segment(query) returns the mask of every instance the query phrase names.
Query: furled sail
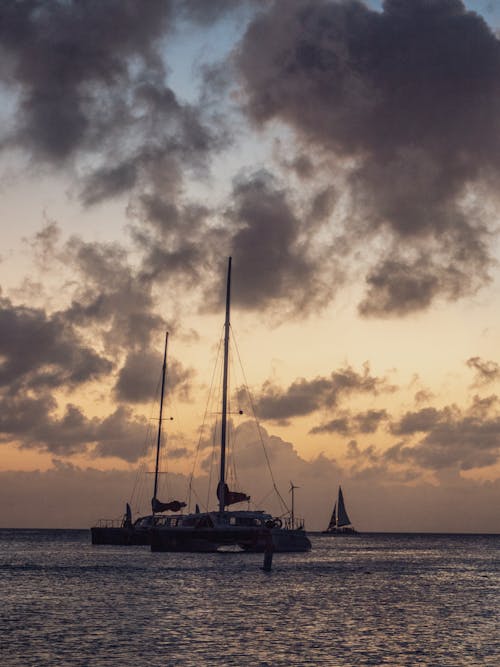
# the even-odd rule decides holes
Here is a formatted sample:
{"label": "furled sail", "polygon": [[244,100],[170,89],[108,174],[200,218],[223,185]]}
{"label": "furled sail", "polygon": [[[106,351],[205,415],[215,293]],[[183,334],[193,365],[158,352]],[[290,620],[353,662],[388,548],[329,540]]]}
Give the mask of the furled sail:
{"label": "furled sail", "polygon": [[[224,505],[226,506],[250,500],[250,496],[240,492],[230,491],[228,485],[224,483]],[[221,497],[221,485],[220,481],[217,490],[217,497],[220,501]]]}
{"label": "furled sail", "polygon": [[185,508],[187,503],[175,500],[168,503],[163,503],[159,501],[156,497],[153,497],[151,502],[152,508],[153,513],[167,511],[171,511],[176,512],[180,511],[184,506]]}
{"label": "furled sail", "polygon": [[346,526],[351,524],[351,522],[346,511],[342,491],[340,487],[339,486],[338,501],[337,528],[338,527]]}

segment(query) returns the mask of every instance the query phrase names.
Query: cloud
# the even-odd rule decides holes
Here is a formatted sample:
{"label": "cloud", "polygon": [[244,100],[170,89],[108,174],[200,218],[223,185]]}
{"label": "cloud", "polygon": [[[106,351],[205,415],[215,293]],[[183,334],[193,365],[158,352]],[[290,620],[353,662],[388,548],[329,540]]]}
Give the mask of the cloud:
{"label": "cloud", "polygon": [[71,265],[80,278],[71,302],[65,313],[65,317],[76,326],[86,328],[99,327],[107,349],[111,352],[121,349],[135,350],[144,348],[159,331],[165,331],[166,326],[163,317],[156,313],[157,304],[153,289],[154,285],[150,277],[144,275],[132,267],[125,249],[117,243],[88,243],[77,237],[72,237],[63,248],[58,259]]}
{"label": "cloud", "polygon": [[463,270],[454,265],[447,266],[429,258],[427,249],[417,259],[404,261],[395,251],[392,256],[382,259],[370,272],[366,278],[367,290],[366,295],[359,305],[359,311],[362,316],[378,317],[391,316],[403,316],[415,311],[427,309],[438,296],[446,296],[453,300],[466,293],[473,293],[479,285],[463,272],[471,269],[476,279],[486,283],[487,277],[481,263],[481,255],[477,257],[478,263],[473,270],[471,265]]}
{"label": "cloud", "polygon": [[340,2],[293,0],[286,3],[271,3],[267,12],[258,13],[250,24],[235,57],[246,101],[247,116],[258,126],[278,120],[292,128],[308,154],[329,156],[336,170],[345,169],[353,207],[345,234],[347,242],[355,247],[384,235],[389,239],[367,273],[367,293],[359,308],[362,316],[403,315],[426,308],[438,298],[454,300],[477,290],[487,281],[491,258],[488,248],[489,235],[485,214],[479,203],[470,207],[465,200],[479,186],[495,196],[491,185],[500,171],[500,42],[480,16],[465,9],[461,0],[446,0],[405,2],[386,0],[378,12],[355,0]]}
{"label": "cloud", "polygon": [[[218,307],[212,295],[220,256],[232,253],[240,273],[235,275],[235,302],[246,309],[266,309],[276,317],[307,315],[328,305],[361,255],[367,290],[358,308],[364,317],[401,316],[429,307],[437,299],[456,299],[476,291],[489,280],[491,229],[476,190],[481,185],[490,195],[499,170],[499,41],[478,15],[467,11],[459,0],[404,3],[388,0],[380,13],[357,1],[291,0],[286,3],[259,1],[152,0],[146,8],[137,0],[105,3],[50,0],[45,3],[4,3],[0,9],[2,67],[0,77],[14,109],[0,142],[0,150],[20,149],[37,167],[49,165],[76,179],[80,201],[87,207],[121,196],[128,202],[127,213],[141,267],[134,277],[148,293],[149,283],[174,285],[180,279],[187,288],[201,292],[204,309]],[[219,20],[248,27],[228,59],[214,66],[228,86],[217,90],[216,104],[206,91],[215,77],[208,75],[196,101],[181,100],[170,84],[169,41],[178,27],[191,23],[200,31]],[[208,186],[213,158],[240,140],[241,106],[258,129],[277,120],[294,130],[296,141],[286,139],[287,157],[278,162],[276,174],[252,168],[233,177],[233,189],[226,200],[208,204],[191,201],[191,181],[203,179]],[[101,305],[86,295],[79,316]]]}
{"label": "cloud", "polygon": [[113,413],[103,418],[88,418],[78,406],[68,403],[60,417],[57,403],[53,396],[45,392],[40,395],[22,395],[14,396],[4,395],[0,397],[0,442],[14,442],[24,449],[34,449],[66,457],[84,453],[97,457],[116,457],[133,463],[143,456],[151,443],[145,444],[147,437],[147,421],[144,417],[134,415],[128,406],[118,405]]}
{"label": "cloud", "polygon": [[340,417],[331,420],[327,422],[313,428],[310,431],[311,434],[332,433],[338,433],[342,435],[348,435],[351,431],[351,425],[347,417]]}
{"label": "cloud", "polygon": [[382,422],[388,419],[388,412],[384,409],[379,410],[370,410],[356,414],[351,414],[346,411],[342,411],[340,416],[313,428],[310,431],[311,434],[331,433],[338,433],[342,435],[367,434],[376,432]]}
{"label": "cloud", "polygon": [[[330,248],[325,248],[318,244],[310,218],[304,217],[288,191],[266,170],[248,176],[235,179],[231,204],[225,216],[230,223],[230,250],[237,268],[234,273],[235,297],[238,305],[248,308],[289,306],[291,313],[304,315],[313,310],[318,310],[330,301],[342,280],[341,272],[330,255]],[[329,205],[330,192],[323,191],[316,199],[313,206],[313,216],[317,219],[325,215]],[[325,267],[328,267],[329,278],[325,278]]]}
{"label": "cloud", "polygon": [[387,411],[384,409],[379,410],[370,410],[357,414],[354,418],[355,422],[360,433],[374,433],[378,428],[381,422],[385,421],[388,417]]}
{"label": "cloud", "polygon": [[69,456],[86,451],[93,432],[93,425],[83,414],[77,406],[70,404],[66,405],[65,413],[60,417],[55,416],[57,405],[55,399],[45,392],[42,396],[2,396],[0,403],[1,408],[0,429],[1,439],[8,442],[13,440],[24,448],[33,448]]}
{"label": "cloud", "polygon": [[[279,474],[275,481],[284,499],[290,503],[290,478],[298,488],[295,492],[295,511],[297,516],[305,516],[307,530],[323,530],[327,525],[340,482],[343,489],[350,517],[360,531],[496,532],[497,528],[500,482],[479,482],[455,476],[445,479],[438,485],[415,479],[409,484],[388,470],[387,465],[377,463],[367,467],[355,467],[356,457],[360,465],[374,454],[352,446],[354,457],[349,462],[355,468],[343,467],[324,454],[308,461],[300,456],[292,444],[264,432],[266,445],[272,453],[273,466]],[[126,501],[131,503],[134,517],[148,511],[151,495],[151,479],[138,485],[136,471],[82,469],[55,459],[53,467],[45,472],[0,471],[0,523],[5,527],[33,527],[88,528],[102,518],[122,518]],[[262,460],[262,444],[252,428],[246,433],[240,432],[241,446],[245,455],[242,466],[245,470],[240,486],[251,494],[253,502],[260,508],[279,514],[280,506],[269,493],[273,487],[265,463],[256,467],[256,459]],[[183,475],[169,474],[169,493],[161,491],[160,497],[187,499],[188,479]],[[208,477],[195,477],[196,493],[191,496],[191,502],[204,504],[207,497]],[[215,489],[212,485],[209,503],[213,508],[216,502]]]}
{"label": "cloud", "polygon": [[181,15],[193,17],[204,12],[194,2],[189,8],[172,0],[153,0],[146,5],[138,0],[80,3],[73,0],[50,0],[44,3],[1,4],[0,23],[6,28],[0,31],[0,49],[3,63],[0,78],[11,98],[14,111],[0,144],[0,149],[21,149],[37,163],[65,169],[77,178],[81,201],[87,207],[118,196],[145,193],[168,192],[175,200],[182,185],[185,169],[199,171],[207,168],[207,158],[227,142],[227,136],[213,117],[206,121],[201,107],[181,101],[167,83],[170,68],[165,60],[165,46]]}
{"label": "cloud", "polygon": [[178,10],[183,18],[203,24],[209,24],[221,18],[225,18],[233,12],[241,12],[242,9],[247,11],[253,7],[258,7],[265,4],[267,0],[211,0],[209,3],[204,0],[178,0]]}
{"label": "cloud", "polygon": [[262,419],[285,421],[292,417],[305,416],[320,410],[327,410],[333,408],[345,397],[354,394],[371,394],[375,395],[383,391],[394,391],[394,387],[389,386],[385,379],[372,376],[366,363],[362,374],[358,373],[349,366],[332,372],[329,377],[318,377],[312,380],[301,379],[295,380],[288,388],[283,389],[269,382],[265,383],[255,400],[257,415]]}
{"label": "cloud", "polygon": [[403,441],[390,448],[383,456],[387,460],[403,464],[414,463],[424,468],[437,471],[442,469],[456,467],[463,471],[495,465],[500,459],[500,413],[498,409],[499,401],[498,397],[494,395],[483,399],[476,397],[468,408],[462,410],[456,406],[447,406],[441,410],[433,408],[425,408],[415,412],[408,412],[397,422],[392,425],[391,429],[394,434],[407,438],[415,436],[419,438],[416,443]]}
{"label": "cloud", "polygon": [[131,462],[135,462],[146,453],[148,443],[146,443],[147,431],[147,421],[144,417],[134,416],[129,406],[119,405],[113,413],[98,423],[94,419],[94,429],[91,437],[95,444],[92,454],[97,457],[116,457]]}
{"label": "cloud", "polygon": [[500,377],[500,367],[497,362],[484,360],[477,356],[468,359],[466,363],[468,367],[476,371],[476,377],[472,386],[475,387],[481,387],[497,381]]}
{"label": "cloud", "polygon": [[73,388],[82,384],[108,375],[113,367],[113,363],[84,343],[64,314],[59,312],[48,314],[42,309],[14,305],[9,299],[0,298],[0,326],[2,333],[0,344],[0,387],[9,387],[11,392],[16,392],[22,386],[24,390],[61,387]]}
{"label": "cloud", "polygon": [[395,424],[391,428],[392,432],[397,435],[410,435],[419,432],[423,432],[431,430],[440,420],[442,418],[443,412],[431,407],[427,408],[424,408],[415,412],[408,412]]}
{"label": "cloud", "polygon": [[[117,397],[120,401],[129,401],[135,403],[149,401],[160,394],[158,389],[162,356],[154,351],[141,350],[129,353],[119,372],[115,390]],[[177,360],[170,358],[167,363],[167,370],[166,393],[167,397],[174,393],[179,394],[185,401],[189,397],[191,389],[191,383],[194,373],[193,369],[187,369]]]}
{"label": "cloud", "polygon": [[18,122],[14,140],[45,159],[58,162],[67,158],[81,148],[92,148],[116,135],[116,126],[122,127],[123,117],[130,122],[131,118],[125,102],[124,91],[134,82],[133,60],[141,70],[147,66],[152,77],[165,73],[157,52],[160,41],[169,25],[171,3],[154,0],[146,6],[132,0],[125,3],[113,0],[105,5],[94,2],[84,5],[71,1],[50,0],[42,5],[30,2],[1,5],[2,24],[5,28],[0,35],[0,46],[8,66],[4,70],[18,87]]}

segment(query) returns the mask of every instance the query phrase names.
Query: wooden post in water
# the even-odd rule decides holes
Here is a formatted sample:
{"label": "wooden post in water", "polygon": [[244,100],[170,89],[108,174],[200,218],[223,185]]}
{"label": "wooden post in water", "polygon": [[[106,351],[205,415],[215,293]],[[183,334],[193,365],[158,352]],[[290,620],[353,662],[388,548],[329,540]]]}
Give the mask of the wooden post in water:
{"label": "wooden post in water", "polygon": [[262,569],[267,572],[270,572],[272,568],[272,563],[274,550],[274,546],[272,534],[270,528],[269,530],[264,531],[265,545],[263,566]]}

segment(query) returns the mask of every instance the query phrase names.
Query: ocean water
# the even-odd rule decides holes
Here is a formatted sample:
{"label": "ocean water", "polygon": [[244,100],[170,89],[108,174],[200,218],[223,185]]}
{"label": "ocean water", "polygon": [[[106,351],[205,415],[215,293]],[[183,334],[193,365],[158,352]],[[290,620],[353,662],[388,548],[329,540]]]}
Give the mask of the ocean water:
{"label": "ocean water", "polygon": [[398,535],[367,534],[351,537],[311,536],[313,550],[306,554],[274,554],[272,572],[262,572],[262,554],[185,554],[151,553],[148,547],[91,546],[89,531],[0,530],[0,666],[5,667],[105,667],[238,666],[356,666],[361,665],[500,666],[500,536]]}

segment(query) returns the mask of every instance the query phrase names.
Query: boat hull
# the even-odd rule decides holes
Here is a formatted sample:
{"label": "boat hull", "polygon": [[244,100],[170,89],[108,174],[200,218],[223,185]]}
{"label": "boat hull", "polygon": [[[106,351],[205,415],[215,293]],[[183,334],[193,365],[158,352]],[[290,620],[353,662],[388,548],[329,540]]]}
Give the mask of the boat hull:
{"label": "boat hull", "polygon": [[222,547],[238,547],[245,552],[261,553],[270,550],[277,552],[308,552],[311,548],[311,544],[305,532],[301,530],[274,529],[270,531],[231,528],[227,529],[195,529],[173,528],[171,529],[153,529],[150,534],[151,540],[151,550],[155,552],[216,552]]}
{"label": "boat hull", "polygon": [[352,528],[347,528],[343,529],[341,528],[337,528],[335,529],[322,531],[323,534],[339,536],[348,536],[357,535],[358,533],[359,532]]}
{"label": "boat hull", "polygon": [[114,545],[121,546],[146,545],[150,545],[150,532],[143,530],[140,531],[130,527],[96,527],[91,527],[91,543],[94,545]]}

